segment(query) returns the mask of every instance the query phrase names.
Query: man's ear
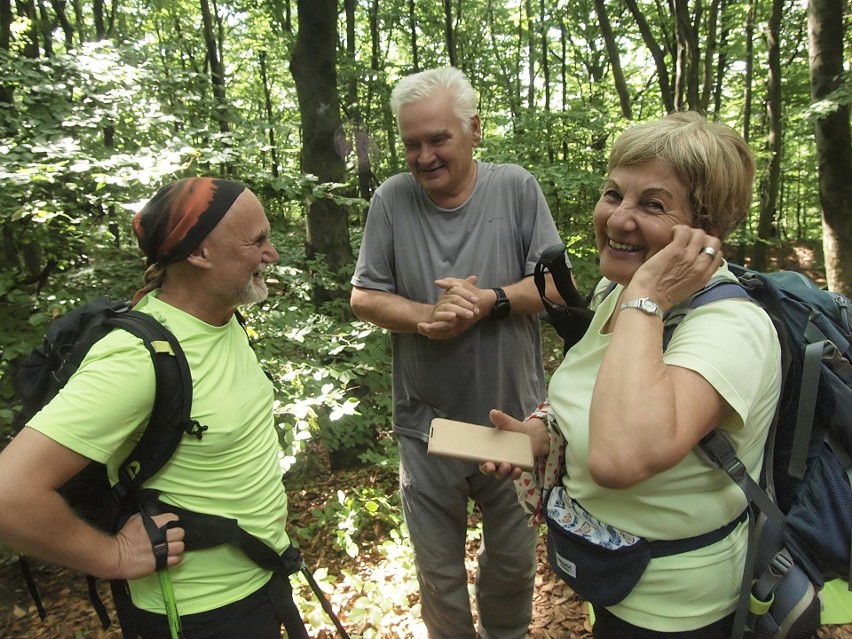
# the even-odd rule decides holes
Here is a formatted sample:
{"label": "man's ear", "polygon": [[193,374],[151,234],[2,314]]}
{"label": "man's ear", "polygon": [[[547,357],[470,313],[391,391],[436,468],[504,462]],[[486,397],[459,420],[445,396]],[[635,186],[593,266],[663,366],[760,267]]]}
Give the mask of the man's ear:
{"label": "man's ear", "polygon": [[471,120],[471,136],[474,147],[478,146],[481,140],[481,124],[479,114],[476,114]]}
{"label": "man's ear", "polygon": [[186,261],[193,266],[199,268],[208,269],[212,268],[212,264],[208,258],[208,250],[202,246],[198,246],[186,259]]}

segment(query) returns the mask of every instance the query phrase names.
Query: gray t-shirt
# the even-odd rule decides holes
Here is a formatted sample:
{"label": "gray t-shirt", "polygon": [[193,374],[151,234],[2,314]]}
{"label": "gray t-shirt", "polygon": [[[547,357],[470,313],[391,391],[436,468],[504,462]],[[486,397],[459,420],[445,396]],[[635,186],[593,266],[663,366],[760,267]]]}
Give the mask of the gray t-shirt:
{"label": "gray t-shirt", "polygon": [[[531,274],[543,249],[561,241],[539,185],[530,173],[519,166],[478,162],[477,182],[467,202],[452,210],[436,207],[410,173],[399,174],[383,182],[372,199],[352,285],[394,293],[413,301],[434,304],[442,291],[433,283],[436,278],[477,276],[479,289],[510,285]],[[545,396],[538,316],[514,316],[498,321],[484,319],[462,334],[450,340],[431,340],[416,333],[392,333],[394,429],[398,434],[427,439],[431,419],[441,417],[489,425],[488,411],[496,407],[522,420]]]}

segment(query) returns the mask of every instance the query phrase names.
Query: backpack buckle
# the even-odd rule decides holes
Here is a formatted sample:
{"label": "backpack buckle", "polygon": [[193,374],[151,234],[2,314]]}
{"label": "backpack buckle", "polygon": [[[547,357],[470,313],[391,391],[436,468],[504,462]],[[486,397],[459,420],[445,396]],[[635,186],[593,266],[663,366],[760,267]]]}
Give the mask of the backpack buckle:
{"label": "backpack buckle", "polygon": [[725,470],[728,475],[735,481],[739,481],[745,476],[747,469],[741,460],[737,457],[731,444],[721,432],[717,429],[705,436],[699,443],[700,449],[705,452],[711,463]]}

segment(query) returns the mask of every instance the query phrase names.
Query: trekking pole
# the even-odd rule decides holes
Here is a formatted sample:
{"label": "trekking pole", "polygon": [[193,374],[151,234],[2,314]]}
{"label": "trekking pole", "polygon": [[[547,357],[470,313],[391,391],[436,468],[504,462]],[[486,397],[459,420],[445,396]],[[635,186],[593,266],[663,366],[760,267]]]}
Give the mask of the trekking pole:
{"label": "trekking pole", "polygon": [[167,568],[163,568],[157,570],[164,602],[171,639],[183,639],[184,637],[170,575]]}
{"label": "trekking pole", "polygon": [[36,606],[39,616],[43,622],[46,618],[46,613],[41,596],[32,574],[28,560],[24,555],[20,555],[18,562],[31,596]]}
{"label": "trekking pole", "polygon": [[330,603],[320,588],[303,559],[300,566],[300,571],[306,579],[311,589],[317,597],[322,608],[331,619],[338,632],[343,639],[350,639],[348,634],[335,614]]}

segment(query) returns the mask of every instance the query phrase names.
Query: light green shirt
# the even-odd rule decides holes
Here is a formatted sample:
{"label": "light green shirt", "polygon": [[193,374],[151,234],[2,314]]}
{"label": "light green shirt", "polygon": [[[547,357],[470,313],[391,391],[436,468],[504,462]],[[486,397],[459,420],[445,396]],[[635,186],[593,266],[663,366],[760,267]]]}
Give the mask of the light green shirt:
{"label": "light green shirt", "polygon": [[[185,435],[172,459],[145,486],[161,491],[162,500],[193,511],[236,518],[241,527],[281,553],[290,543],[286,532],[287,502],[278,455],[279,448],[272,412],[273,390],[235,317],[224,327],[211,326],[157,299],[154,292],[142,300],[137,308],[157,318],[173,332],[185,352],[193,380],[192,418],[207,427],[201,440]],[[93,347],[73,377],[52,402],[33,418],[29,426],[80,454],[107,465],[113,482],[119,462],[128,454],[150,416],[154,398],[154,378],[152,361],[141,340],[123,330],[115,330]],[[228,545],[184,554],[182,563],[170,570],[180,614],[203,612],[237,601],[263,586],[270,576],[239,551]],[[134,603],[140,608],[163,613],[164,607],[157,574],[130,583]]]}
{"label": "light green shirt", "polygon": [[[599,520],[648,539],[682,539],[714,530],[736,518],[745,508],[745,496],[724,471],[711,467],[692,452],[677,465],[627,489],[607,489],[596,484],[588,473],[589,408],[596,377],[612,335],[601,330],[613,313],[622,287],[618,287],[602,301],[585,336],[568,352],[561,367],[554,373],[549,390],[550,402],[566,442],[566,473],[562,480],[570,495]],[[758,476],[765,440],[780,390],[780,349],[774,328],[765,312],[747,300],[733,299],[712,303],[691,311],[676,330],[663,356],[666,364],[687,368],[701,374],[734,409],[734,414],[719,426],[732,436],[735,449],[753,477]],[[724,539],[708,547],[686,553],[652,560],[641,580],[627,598],[610,609],[616,616],[634,625],[658,631],[687,631],[712,623],[735,610],[747,542],[747,527],[745,523]],[[722,269],[717,276],[727,276],[727,269]]]}

